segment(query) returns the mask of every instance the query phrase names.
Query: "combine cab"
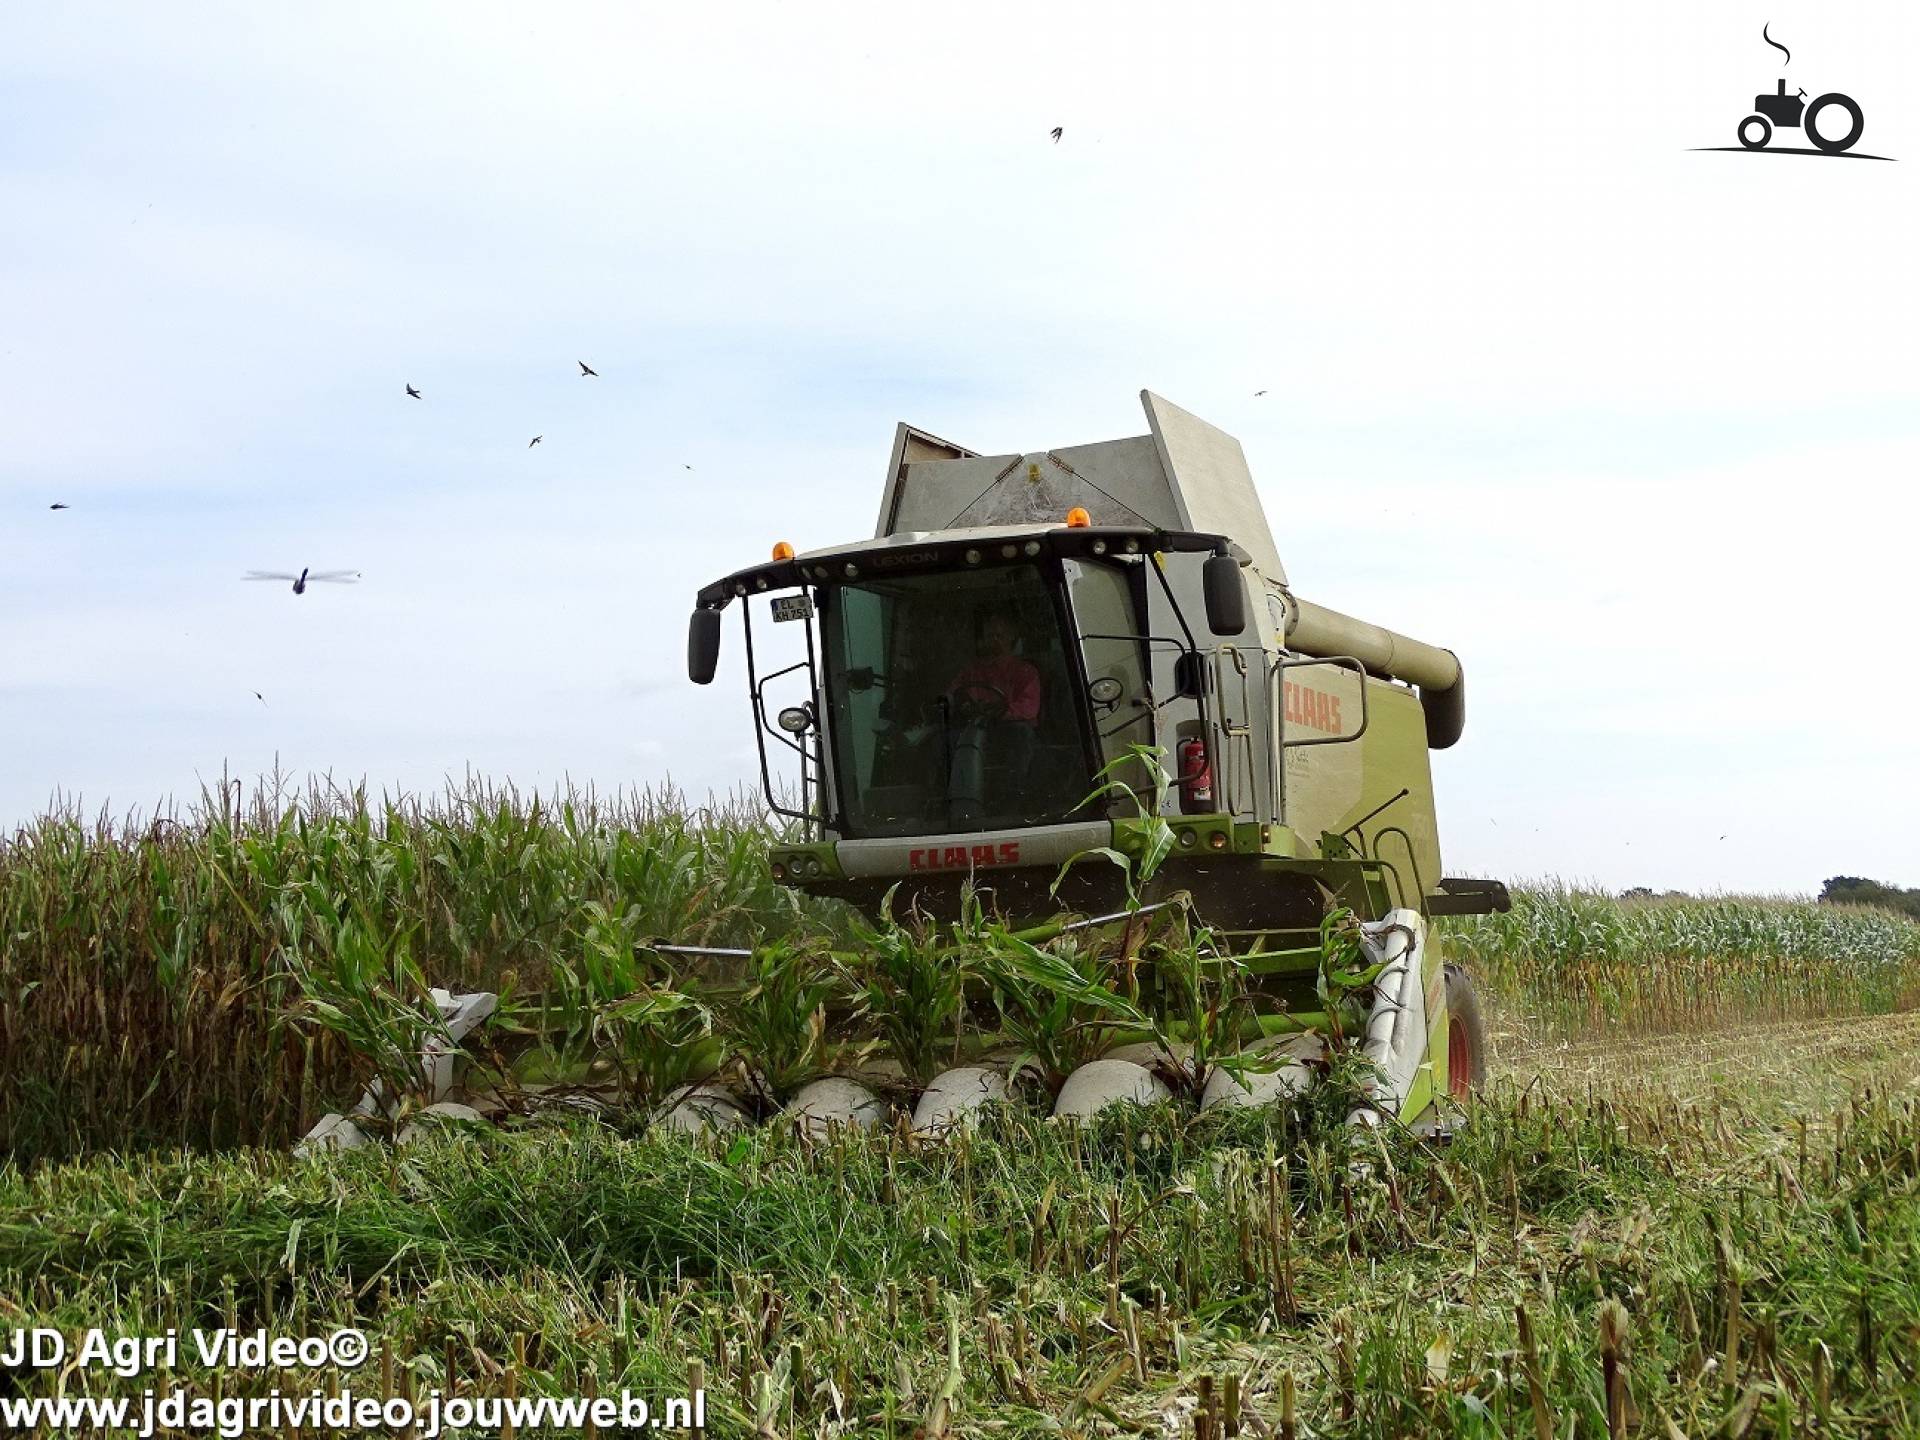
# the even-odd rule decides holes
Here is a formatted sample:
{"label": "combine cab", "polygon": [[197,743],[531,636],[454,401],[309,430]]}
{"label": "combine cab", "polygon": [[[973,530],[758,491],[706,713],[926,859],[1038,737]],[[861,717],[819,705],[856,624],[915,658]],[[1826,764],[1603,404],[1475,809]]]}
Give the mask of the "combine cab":
{"label": "combine cab", "polygon": [[[777,879],[873,911],[890,888],[931,914],[954,914],[965,884],[1011,918],[1116,912],[1126,900],[1126,873],[1096,850],[1140,854],[1158,817],[1170,824],[1174,845],[1138,903],[1185,892],[1196,916],[1243,960],[1276,1017],[1314,1010],[1321,920],[1336,906],[1352,910],[1385,963],[1375,1003],[1389,1030],[1376,1057],[1398,1086],[1387,1113],[1416,1116],[1443,1087],[1462,1095],[1482,1063],[1469,996],[1450,1018],[1448,994],[1467,985],[1426,937],[1429,917],[1506,908],[1500,884],[1444,877],[1427,754],[1459,740],[1465,718],[1462,668],[1453,653],[1315,605],[1292,593],[1238,441],[1150,392],[1143,392],[1149,435],[1026,454],[980,455],[904,425],[898,428],[874,539],[796,555],[789,547],[700,591],[689,634],[690,678],[708,684],[715,674],[724,610],[738,601],[767,799],[796,832],[772,856]],[[756,611],[771,623],[804,627],[804,659],[764,671],[755,656]],[[776,790],[767,742],[798,768],[798,789]]]}

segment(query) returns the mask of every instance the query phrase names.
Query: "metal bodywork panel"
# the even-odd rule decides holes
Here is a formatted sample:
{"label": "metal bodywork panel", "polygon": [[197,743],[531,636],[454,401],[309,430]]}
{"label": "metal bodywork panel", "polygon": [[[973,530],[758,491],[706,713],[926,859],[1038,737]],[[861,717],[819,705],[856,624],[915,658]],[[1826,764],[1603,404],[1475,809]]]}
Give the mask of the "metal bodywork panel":
{"label": "metal bodywork panel", "polygon": [[900,838],[839,840],[835,848],[841,871],[849,878],[961,872],[983,876],[986,871],[1014,866],[1058,866],[1079,853],[1111,843],[1112,823],[1102,820],[1082,823]]}
{"label": "metal bodywork panel", "polygon": [[979,456],[901,425],[875,535],[966,527],[1058,522],[1075,506],[1088,510],[1094,524],[1205,531],[1229,535],[1246,550],[1261,575],[1284,585],[1285,574],[1241,445],[1232,436],[1144,389],[1140,394],[1151,432],[1144,436],[1017,454]]}
{"label": "metal bodywork panel", "polygon": [[1133,438],[1030,453],[907,463],[881,518],[883,535],[916,530],[1058,524],[1075,506],[1087,509],[1094,525],[1184,529],[1179,508],[1169,490],[1152,437]]}
{"label": "metal bodywork panel", "polygon": [[[1287,826],[1310,840],[1323,834],[1344,835],[1357,852],[1391,866],[1396,903],[1418,909],[1442,876],[1424,713],[1415,694],[1404,687],[1327,665],[1306,665],[1283,670],[1278,715],[1283,758],[1282,819]],[[1366,686],[1366,731],[1351,741],[1326,744],[1294,744],[1286,742],[1319,737],[1312,727],[1335,716],[1344,724]],[[1343,702],[1337,711],[1315,697],[1324,695]]]}
{"label": "metal bodywork panel", "polygon": [[1268,521],[1240,444],[1234,437],[1147,390],[1140,393],[1174,500],[1180,511],[1180,528],[1196,528],[1230,535],[1249,554],[1258,573],[1283,586],[1287,580]]}
{"label": "metal bodywork panel", "polygon": [[896,425],[896,434],[883,491],[882,512],[876,535],[886,535],[894,528],[889,522],[889,511],[898,481],[906,465],[919,461],[937,459],[959,459],[973,456],[975,452],[939,438],[902,422]]}

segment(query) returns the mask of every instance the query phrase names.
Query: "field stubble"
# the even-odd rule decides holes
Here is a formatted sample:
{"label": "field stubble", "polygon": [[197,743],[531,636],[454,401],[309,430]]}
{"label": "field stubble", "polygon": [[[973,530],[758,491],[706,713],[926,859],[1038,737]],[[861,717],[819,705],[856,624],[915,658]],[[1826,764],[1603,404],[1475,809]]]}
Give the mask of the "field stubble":
{"label": "field stubble", "polygon": [[[436,812],[345,800],[101,839],[53,820],[0,854],[9,1030],[0,1075],[15,1140],[82,1116],[89,1143],[215,1146],[0,1166],[0,1323],[156,1333],[172,1326],[367,1327],[394,1357],[385,1384],[551,1393],[682,1390],[698,1357],[716,1433],[1464,1435],[1902,1435],[1920,1420],[1920,1018],[1892,1012],[1911,992],[1918,931],[1872,913],[1758,902],[1655,902],[1657,914],[1563,891],[1522,892],[1515,915],[1462,926],[1455,937],[1494,1000],[1497,1076],[1450,1144],[1388,1132],[1356,1157],[1337,1095],[1297,1113],[1122,1112],[1082,1133],[1010,1108],[955,1144],[929,1145],[898,1130],[812,1139],[779,1126],[697,1139],[564,1119],[307,1161],[233,1141],[279,1142],[336,1073],[274,1028],[261,981],[283,951],[405,941],[417,970],[477,984],[612,957],[641,933],[766,941],[838,923],[767,883],[752,825],[655,809],[540,808],[485,791]],[[270,1133],[243,1134],[241,1106],[291,1082]],[[320,1378],[292,1372],[217,1382],[296,1391]],[[119,1382],[76,1373],[68,1393]]]}

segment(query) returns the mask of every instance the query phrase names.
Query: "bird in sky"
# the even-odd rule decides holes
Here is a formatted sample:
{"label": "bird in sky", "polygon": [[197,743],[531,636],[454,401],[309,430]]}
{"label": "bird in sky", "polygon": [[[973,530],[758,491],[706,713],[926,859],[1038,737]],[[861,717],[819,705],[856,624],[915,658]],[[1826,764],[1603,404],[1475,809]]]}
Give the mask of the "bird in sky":
{"label": "bird in sky", "polygon": [[70,506],[62,502],[56,502],[50,505],[50,510],[57,511],[68,509]]}
{"label": "bird in sky", "polygon": [[1268,392],[1265,388],[1254,392],[1256,398],[1265,396]]}
{"label": "bird in sky", "polygon": [[688,471],[692,471],[693,467],[689,464],[684,464],[683,468]]}
{"label": "bird in sky", "polygon": [[421,394],[410,382],[405,385],[406,394],[413,398],[422,398]]}
{"label": "bird in sky", "polygon": [[259,700],[264,706],[266,703],[263,695],[261,692],[255,691],[254,693],[257,700]]}
{"label": "bird in sky", "polygon": [[1059,143],[1063,136],[1064,131],[1063,127],[1057,126],[1050,131],[1051,138],[1054,143]]}
{"label": "bird in sky", "polygon": [[308,585],[315,582],[338,583],[355,583],[362,572],[343,570],[316,572],[305,568],[297,575],[281,572],[251,571],[241,578],[250,581],[292,581],[292,592],[297,595],[304,594]]}
{"label": "bird in sky", "polygon": [[530,440],[528,448],[530,448],[541,443],[543,439],[543,435],[537,435]]}
{"label": "bird in sky", "polygon": [[583,377],[597,377],[598,372],[594,370],[583,361],[577,361]]}

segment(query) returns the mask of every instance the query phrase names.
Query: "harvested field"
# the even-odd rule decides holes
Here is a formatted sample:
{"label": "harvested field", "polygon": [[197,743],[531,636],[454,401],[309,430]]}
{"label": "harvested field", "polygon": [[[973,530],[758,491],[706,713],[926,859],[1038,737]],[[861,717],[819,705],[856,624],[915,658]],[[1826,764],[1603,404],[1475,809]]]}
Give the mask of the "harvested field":
{"label": "harvested field", "polygon": [[[1450,1145],[1394,1138],[1359,1172],[1326,1118],[1246,1114],[1185,1121],[1169,1109],[1121,1115],[1082,1136],[1007,1114],[964,1143],[928,1147],[889,1133],[813,1143],[774,1130],[720,1140],[620,1133],[585,1121],[509,1135],[448,1135],[392,1161],[373,1151],[300,1164],[279,1153],[89,1161],[0,1176],[0,1277],[11,1323],[159,1330],[200,1317],[367,1326],[398,1356],[395,1387],[515,1385],[522,1393],[578,1394],[588,1383],[678,1393],[701,1358],[715,1434],[1188,1434],[1197,1406],[1238,1407],[1241,1433],[1288,1433],[1307,1435],[1674,1434],[1907,1433],[1920,1403],[1920,1130],[1910,1016],[1824,1026],[1787,1049],[1779,1032],[1716,1043],[1705,1062],[1677,1043],[1623,1071],[1605,1046],[1509,1048],[1506,1076]],[[291,1391],[317,1377],[273,1377]]]}
{"label": "harvested field", "polygon": [[[580,972],[632,945],[633,908],[609,902],[637,882],[616,819],[506,807],[471,828],[346,811],[101,841],[63,830],[9,845],[0,870],[14,1039],[0,1058],[0,1081],[51,1107],[61,1093],[60,1044],[89,1043],[99,1089],[81,1150],[114,1143],[112,1096],[217,1061],[229,1128],[142,1135],[142,1153],[36,1157],[32,1144],[0,1168],[0,1319],[134,1335],[211,1322],[302,1332],[355,1324],[389,1357],[375,1382],[392,1393],[609,1394],[622,1386],[662,1398],[703,1382],[713,1434],[1909,1434],[1920,1406],[1920,1015],[1884,1012],[1910,991],[1914,931],[1874,912],[1712,901],[1698,913],[1671,902],[1655,928],[1617,906],[1614,924],[1650,949],[1577,937],[1588,932],[1607,907],[1596,898],[1522,892],[1522,917],[1580,915],[1589,930],[1532,921],[1531,939],[1483,925],[1465,945],[1489,981],[1495,1074],[1451,1140],[1385,1133],[1356,1153],[1339,1066],[1305,1109],[1196,1114],[1179,1104],[1121,1111],[1077,1132],[1041,1119],[1020,1102],[990,1111],[978,1132],[930,1143],[896,1128],[809,1138],[788,1126],[688,1137],[646,1126],[644,1110],[451,1130],[404,1147],[295,1159],[283,1149],[304,1107],[341,1098],[324,1068],[289,1050],[275,1010],[256,991],[331,916],[335,957],[351,954],[339,927],[417,935],[420,957],[458,955],[462,975]],[[780,899],[745,842],[667,817],[647,834],[683,837],[660,903],[685,905],[710,935],[781,936],[788,947],[833,919]],[[755,964],[782,1003],[715,1024],[805,1074],[807,1038],[780,1006],[805,1008],[775,942]],[[216,1375],[188,1362],[176,1378],[225,1394],[295,1392],[328,1379],[317,1371]],[[1673,916],[1706,913],[1686,958],[1693,990],[1620,983],[1676,946]],[[242,1100],[289,1073],[301,1104],[248,1137]],[[131,993],[147,996],[156,1030],[117,1058],[105,1041]],[[896,1033],[952,1019],[936,992],[889,1014]],[[1770,985],[1799,984],[1813,1018],[1764,1019]],[[68,1395],[111,1393],[126,1382],[86,1371],[66,1376]],[[486,904],[458,896],[463,876],[490,877]],[[21,1017],[55,1015],[66,1032],[21,1029]],[[46,1374],[0,1380],[24,1394],[51,1384]],[[1622,1008],[1617,1024],[1595,1022],[1595,996]],[[402,1001],[410,971],[378,970]],[[884,952],[911,979],[912,946]]]}

